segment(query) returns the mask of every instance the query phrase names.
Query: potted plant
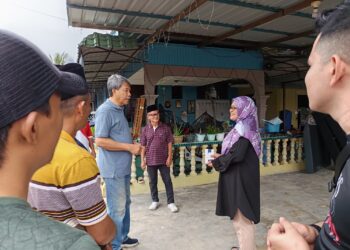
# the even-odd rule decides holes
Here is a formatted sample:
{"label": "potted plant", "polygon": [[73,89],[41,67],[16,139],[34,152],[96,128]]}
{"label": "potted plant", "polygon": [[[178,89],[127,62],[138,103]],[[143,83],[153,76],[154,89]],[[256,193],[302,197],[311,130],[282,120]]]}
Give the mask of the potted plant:
{"label": "potted plant", "polygon": [[178,143],[182,143],[183,139],[183,134],[184,130],[182,125],[179,125],[175,123],[174,126],[173,131],[174,143],[176,144]]}
{"label": "potted plant", "polygon": [[221,127],[217,127],[216,140],[219,141],[223,141],[225,134],[224,129]]}
{"label": "potted plant", "polygon": [[205,138],[205,134],[202,134],[201,127],[199,130],[199,133],[196,133],[196,141],[201,142],[203,142]]}
{"label": "potted plant", "polygon": [[215,137],[218,130],[216,126],[214,125],[208,125],[206,129],[207,131],[208,142],[209,141],[215,141]]}

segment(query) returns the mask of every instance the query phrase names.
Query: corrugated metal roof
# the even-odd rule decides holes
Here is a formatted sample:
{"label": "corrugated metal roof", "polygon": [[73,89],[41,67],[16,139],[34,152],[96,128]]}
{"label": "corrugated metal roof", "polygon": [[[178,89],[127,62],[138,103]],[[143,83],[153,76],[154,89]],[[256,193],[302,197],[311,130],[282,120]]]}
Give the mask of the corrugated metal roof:
{"label": "corrugated metal roof", "polygon": [[91,88],[97,88],[100,86],[104,86],[108,77],[112,74],[116,73],[122,69],[131,61],[137,61],[135,53],[137,51],[138,47],[135,39],[131,38],[127,38],[119,36],[115,37],[115,36],[93,33],[85,38],[79,45],[79,58],[83,60],[85,75],[88,83]]}
{"label": "corrugated metal roof", "polygon": [[[172,18],[181,12],[194,1],[192,0],[149,0],[145,1],[133,0],[67,0],[68,17],[70,25],[77,26],[95,25],[101,28],[105,27],[109,29],[113,27],[118,31],[118,27],[128,28],[132,34],[135,28],[139,32],[146,29],[148,34],[155,31],[165,24]],[[218,36],[228,31],[238,28],[272,14],[283,9],[304,1],[298,0],[262,0],[258,1],[254,0],[209,0],[188,14],[183,21],[179,22],[167,30],[175,32],[208,36]],[[248,40],[265,42],[272,38],[291,35],[297,33],[302,32],[313,27],[313,19],[310,18],[312,10],[307,4],[306,7],[288,15],[257,26],[250,29],[254,32],[248,32],[234,37],[246,38]],[[341,0],[323,0],[320,8],[330,8],[341,2]],[[209,27],[207,30],[201,27]]]}
{"label": "corrugated metal roof", "polygon": [[[268,46],[272,48],[302,49],[312,44],[314,37],[312,33],[314,21],[311,17],[312,9],[309,5],[309,1],[301,0],[181,0],[67,0],[67,10],[69,25],[80,27],[86,27],[110,30],[117,30],[128,36],[135,37],[141,45],[150,39],[153,42],[163,42],[168,40],[178,42],[183,42],[205,46],[252,48],[264,48]],[[334,7],[344,0],[322,0],[320,10]],[[169,23],[174,17],[183,13],[193,2],[193,9],[180,20],[176,19]],[[281,10],[299,5],[303,6],[284,16]],[[269,18],[265,21],[267,17],[275,15],[274,18]],[[281,12],[281,17],[275,14]],[[163,25],[167,25],[163,31]],[[123,63],[120,67],[126,67]],[[94,79],[99,79],[96,75]]]}

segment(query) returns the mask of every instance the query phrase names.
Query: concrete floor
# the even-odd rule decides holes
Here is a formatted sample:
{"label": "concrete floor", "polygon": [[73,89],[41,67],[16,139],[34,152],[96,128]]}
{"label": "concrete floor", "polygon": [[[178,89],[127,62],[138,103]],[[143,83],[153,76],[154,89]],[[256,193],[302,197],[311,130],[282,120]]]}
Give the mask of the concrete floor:
{"label": "concrete floor", "polygon": [[[130,236],[138,238],[141,244],[134,249],[137,250],[198,250],[202,249],[219,250],[228,250],[237,243],[232,224],[228,217],[219,217],[215,215],[216,194],[217,188],[216,184],[206,185],[175,189],[175,198],[180,211],[174,214],[169,211],[166,205],[165,192],[160,192],[160,200],[162,205],[157,211],[148,211],[151,200],[149,194],[140,194],[132,196],[131,217],[131,229]],[[330,195],[327,190],[327,184],[334,172],[324,169],[314,174],[294,173],[261,177],[261,222],[257,225],[256,242],[258,249],[266,249],[265,245],[267,230],[281,215],[291,220],[307,223],[311,223],[323,220],[327,213]]]}

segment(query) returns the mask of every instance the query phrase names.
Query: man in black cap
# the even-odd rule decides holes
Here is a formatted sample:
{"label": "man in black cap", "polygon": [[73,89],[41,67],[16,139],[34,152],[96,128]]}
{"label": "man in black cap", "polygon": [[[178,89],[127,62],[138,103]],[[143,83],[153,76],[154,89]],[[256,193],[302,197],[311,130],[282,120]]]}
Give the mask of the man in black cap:
{"label": "man in black cap", "polygon": [[99,249],[91,237],[82,231],[71,228],[61,223],[56,222],[32,210],[26,200],[30,178],[36,170],[51,160],[59,135],[62,125],[62,115],[60,110],[61,98],[73,93],[80,93],[81,89],[74,87],[80,85],[82,80],[73,74],[59,72],[43,53],[32,44],[20,37],[7,31],[0,30],[0,223],[0,249]]}
{"label": "man in black cap", "polygon": [[159,111],[158,107],[155,105],[150,105],[146,108],[148,123],[142,130],[141,137],[141,167],[145,170],[146,164],[150,180],[149,184],[150,186],[152,202],[149,208],[151,210],[156,210],[159,206],[159,202],[157,185],[158,177],[158,169],[160,173],[166,189],[168,207],[172,213],[178,212],[178,209],[174,202],[174,198],[173,187],[170,174],[170,168],[172,161],[172,150],[173,136],[169,127],[166,125],[160,122]]}
{"label": "man in black cap", "polygon": [[107,214],[106,206],[102,196],[100,184],[100,174],[94,157],[84,148],[78,145],[74,138],[78,130],[84,127],[86,123],[91,110],[90,103],[90,95],[88,91],[88,86],[85,80],[78,75],[84,74],[82,66],[77,63],[71,63],[59,67],[61,71],[73,73],[79,72],[75,76],[80,78],[82,84],[76,87],[82,90],[80,94],[68,96],[61,104],[61,109],[63,113],[63,127],[52,161],[48,164],[36,171],[32,178],[29,188],[28,200],[32,207],[41,212],[54,219],[75,227],[81,228],[88,232],[100,246],[108,245],[113,239],[116,231],[114,223]]}
{"label": "man in black cap", "polygon": [[[89,151],[96,158],[96,154],[93,143],[91,129],[88,121],[87,120],[86,124],[83,129],[78,130],[76,136],[75,134],[75,139],[78,145]],[[86,81],[86,79],[83,67],[78,63],[67,63],[69,64],[61,65],[56,65],[56,68],[57,67],[62,71],[68,72],[76,74],[80,76]]]}

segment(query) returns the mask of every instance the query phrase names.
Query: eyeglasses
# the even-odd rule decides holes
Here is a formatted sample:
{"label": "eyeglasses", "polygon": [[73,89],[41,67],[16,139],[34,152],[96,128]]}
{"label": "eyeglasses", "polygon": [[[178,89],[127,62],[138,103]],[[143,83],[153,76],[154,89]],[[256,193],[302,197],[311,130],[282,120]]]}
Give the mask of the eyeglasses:
{"label": "eyeglasses", "polygon": [[148,116],[158,116],[159,114],[160,113],[156,113],[152,114],[148,114]]}

